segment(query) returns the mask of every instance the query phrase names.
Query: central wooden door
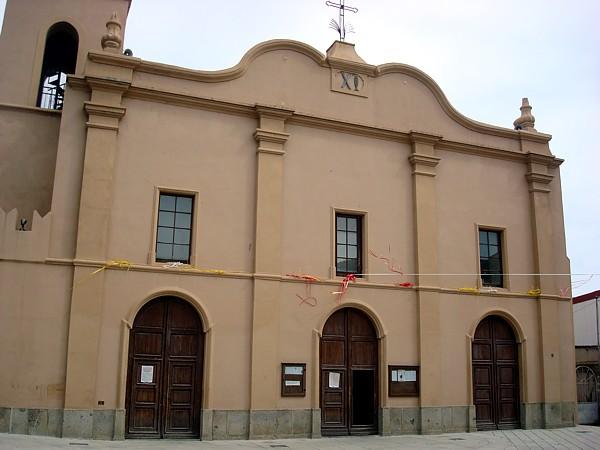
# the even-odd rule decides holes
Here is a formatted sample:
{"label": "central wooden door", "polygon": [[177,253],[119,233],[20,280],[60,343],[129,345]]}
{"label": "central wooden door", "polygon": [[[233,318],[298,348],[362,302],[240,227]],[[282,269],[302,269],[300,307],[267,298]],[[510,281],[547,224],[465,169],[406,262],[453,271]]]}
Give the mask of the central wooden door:
{"label": "central wooden door", "polygon": [[147,438],[197,438],[200,434],[200,417],[204,338],[201,320],[194,308],[184,300],[172,297],[161,297],[146,304],[137,315],[130,333],[126,403],[126,435],[130,438],[140,437]]}
{"label": "central wooden door", "polygon": [[379,405],[378,398],[378,339],[372,322],[366,314],[356,309],[344,308],[334,313],[327,321],[323,330],[320,348],[320,376],[321,430],[323,435],[377,434],[378,422],[377,418]]}
{"label": "central wooden door", "polygon": [[473,391],[477,428],[483,430],[520,428],[520,423],[519,364],[518,359],[518,347],[512,327],[503,319],[497,316],[487,316],[479,325],[476,330],[472,346],[473,370]]}

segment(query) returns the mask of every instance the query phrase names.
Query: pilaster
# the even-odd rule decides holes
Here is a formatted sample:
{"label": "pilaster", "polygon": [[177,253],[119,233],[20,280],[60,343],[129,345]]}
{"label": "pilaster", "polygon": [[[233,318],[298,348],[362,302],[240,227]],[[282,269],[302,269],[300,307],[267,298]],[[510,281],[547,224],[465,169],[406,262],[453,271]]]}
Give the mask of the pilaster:
{"label": "pilaster", "polygon": [[293,114],[290,110],[257,105],[258,126],[254,134],[257,144],[256,216],[255,245],[255,270],[256,276],[254,282],[251,377],[251,390],[250,439],[263,433],[259,423],[254,423],[252,411],[276,409],[279,392],[279,351],[278,347],[279,319],[280,281],[264,275],[281,274],[281,249],[282,227],[284,153],[284,145],[289,136],[285,131],[285,121]]}
{"label": "pilaster", "polygon": [[[418,287],[439,286],[437,278],[438,269],[437,236],[436,167],[441,159],[436,154],[435,145],[442,137],[416,132],[410,132],[412,151],[409,160],[412,165],[415,257],[416,278]],[[441,432],[441,421],[434,420],[436,407],[441,407],[442,373],[440,353],[441,343],[440,322],[441,324],[439,298],[437,292],[429,292],[417,289],[419,324],[419,340],[421,388],[421,424],[423,433]]]}
{"label": "pilaster", "polygon": [[[129,86],[129,82],[87,76],[86,81],[91,92],[90,100],[85,102],[83,106],[88,118],[86,123],[87,131],[85,145],[77,237],[75,255],[76,260],[108,260],[107,256],[115,165],[118,147],[117,138],[120,120],[125,116],[125,109],[121,104],[122,96]],[[91,410],[98,405],[96,397],[97,351],[99,345],[102,322],[102,305],[104,294],[104,271],[91,275],[94,269],[75,266],[70,316],[65,399],[65,410]]]}
{"label": "pilaster", "polygon": [[[556,277],[552,275],[555,271],[552,209],[550,184],[553,179],[550,169],[554,159],[545,155],[529,153],[527,162],[528,166],[526,177],[529,189],[534,259],[535,287],[545,294],[555,294],[557,290]],[[538,298],[538,310],[540,329],[544,408],[543,414],[544,426],[548,428],[560,425],[560,414],[553,414],[552,409],[546,406],[561,402],[560,324],[559,305],[556,300],[544,298]]]}

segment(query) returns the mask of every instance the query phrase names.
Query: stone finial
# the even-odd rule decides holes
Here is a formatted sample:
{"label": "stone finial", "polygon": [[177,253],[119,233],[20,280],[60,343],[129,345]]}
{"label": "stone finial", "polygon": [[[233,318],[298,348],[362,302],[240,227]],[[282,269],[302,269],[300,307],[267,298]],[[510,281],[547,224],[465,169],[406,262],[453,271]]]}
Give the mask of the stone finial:
{"label": "stone finial", "polygon": [[115,10],[106,24],[107,31],[106,34],[102,36],[101,42],[103,50],[106,51],[116,53],[120,53],[120,49],[122,44],[122,39],[121,35],[122,25],[119,19],[116,11]]}
{"label": "stone finial", "polygon": [[532,108],[529,104],[528,98],[522,98],[522,105],[520,108],[521,112],[521,116],[514,121],[515,130],[537,131],[534,127],[535,122],[535,118],[531,112]]}

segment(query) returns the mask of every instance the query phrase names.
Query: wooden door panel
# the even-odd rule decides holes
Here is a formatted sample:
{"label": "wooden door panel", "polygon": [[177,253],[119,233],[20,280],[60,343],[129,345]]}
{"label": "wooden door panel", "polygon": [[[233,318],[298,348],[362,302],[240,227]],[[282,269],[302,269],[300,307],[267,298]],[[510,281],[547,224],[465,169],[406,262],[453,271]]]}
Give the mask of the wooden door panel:
{"label": "wooden door panel", "polygon": [[351,347],[351,353],[350,364],[353,366],[366,366],[371,367],[376,365],[377,359],[377,341],[353,341]]}
{"label": "wooden door panel", "polygon": [[482,321],[476,330],[472,348],[473,370],[473,396],[476,409],[476,421],[479,429],[486,429],[513,428],[519,426],[519,381],[518,348],[514,334],[509,324],[501,318],[494,316],[489,316]]}
{"label": "wooden door panel", "polygon": [[[346,308],[337,311],[329,318],[324,327],[320,345],[321,405],[322,417],[321,426],[323,435],[332,435],[351,434],[355,432],[370,433],[377,431],[377,409],[379,405],[377,395],[378,343],[376,332],[371,320],[361,311]],[[361,382],[369,392],[357,391],[355,396],[362,403],[353,410],[352,381],[349,376],[357,370],[365,372],[367,368],[369,373],[361,378]],[[339,387],[334,387],[330,385],[329,373],[339,373]]]}
{"label": "wooden door panel", "polygon": [[343,309],[334,313],[327,321],[325,325],[323,330],[323,334],[331,338],[336,337],[345,338],[346,334],[346,317]]}
{"label": "wooden door panel", "polygon": [[159,356],[162,354],[163,340],[163,334],[159,332],[137,332],[134,341],[134,352],[137,357],[152,356]]}
{"label": "wooden door panel", "polygon": [[[162,385],[160,377],[161,369],[161,362],[156,360],[137,359],[133,361],[132,380],[132,389],[130,405],[131,414],[133,418],[129,426],[128,432],[132,434],[155,435],[159,435],[160,421],[160,390]],[[142,368],[147,368],[152,367],[152,378],[149,380],[146,373],[142,379]]]}
{"label": "wooden door panel", "polygon": [[[127,437],[198,437],[200,432],[200,417],[203,349],[203,336],[200,318],[194,309],[185,301],[170,297],[164,297],[148,303],[138,314],[130,335],[130,349],[127,396]],[[142,377],[142,366],[153,366],[152,381]]]}
{"label": "wooden door panel", "polygon": [[473,359],[481,362],[485,361],[486,362],[491,362],[492,356],[492,349],[490,343],[485,343],[475,342],[473,345],[473,349],[472,353],[473,355]]}
{"label": "wooden door panel", "polygon": [[195,358],[198,353],[198,335],[183,334],[171,333],[170,338],[168,353],[170,357],[188,357]]}
{"label": "wooden door panel", "polygon": [[322,341],[321,348],[321,353],[322,363],[325,365],[335,365],[344,367],[346,364],[346,350],[345,341],[333,340]]}
{"label": "wooden door panel", "polygon": [[503,361],[512,362],[516,361],[517,357],[516,353],[517,349],[514,343],[496,343],[495,349],[496,351],[496,361]]}

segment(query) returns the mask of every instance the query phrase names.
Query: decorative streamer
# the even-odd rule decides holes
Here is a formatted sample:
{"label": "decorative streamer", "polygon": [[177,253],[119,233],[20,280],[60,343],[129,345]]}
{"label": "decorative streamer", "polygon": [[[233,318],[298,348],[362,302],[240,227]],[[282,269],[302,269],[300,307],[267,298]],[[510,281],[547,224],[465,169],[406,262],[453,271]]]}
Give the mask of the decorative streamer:
{"label": "decorative streamer", "polygon": [[369,250],[369,254],[374,257],[378,259],[383,260],[386,265],[391,272],[397,273],[401,275],[405,274],[399,269],[397,267],[394,263],[393,259],[377,255],[375,252],[370,249]]}
{"label": "decorative streamer", "polygon": [[340,303],[345,293],[347,292],[349,283],[352,282],[356,282],[356,275],[354,274],[349,274],[344,277],[344,278],[341,283],[341,290],[332,292],[332,294],[337,295],[338,295],[337,302]]}
{"label": "decorative streamer", "polygon": [[414,283],[408,282],[404,282],[400,283],[396,283],[396,286],[406,288],[410,288],[414,287]]}
{"label": "decorative streamer", "polygon": [[111,260],[106,262],[103,266],[91,273],[83,277],[79,280],[74,283],[74,287],[78,285],[97,274],[109,268],[116,268],[125,269],[129,270],[132,266],[131,262],[127,260]]}
{"label": "decorative streamer", "polygon": [[541,289],[537,288],[539,289],[532,289],[527,292],[527,295],[532,296],[537,296],[541,295],[542,292]]}
{"label": "decorative streamer", "polygon": [[476,294],[480,292],[479,291],[477,288],[469,287],[462,287],[457,290],[460,292],[472,293]]}
{"label": "decorative streamer", "polygon": [[186,264],[181,262],[168,262],[162,266],[165,268],[173,268],[177,269],[181,268],[182,270],[196,272],[194,273],[215,274],[222,275],[226,273],[224,270],[218,269],[205,269],[197,267],[193,265]]}
{"label": "decorative streamer", "polygon": [[306,304],[309,306],[313,307],[317,306],[318,301],[316,297],[312,295],[311,289],[313,285],[310,283],[321,280],[317,277],[311,276],[312,275],[290,273],[285,275],[287,276],[305,281],[305,295],[295,294],[300,300],[299,306]]}

